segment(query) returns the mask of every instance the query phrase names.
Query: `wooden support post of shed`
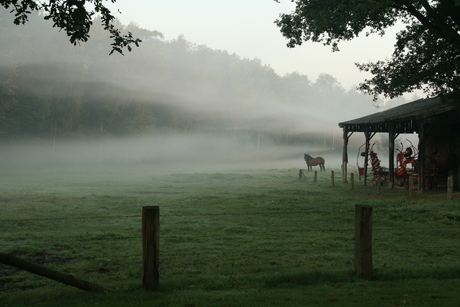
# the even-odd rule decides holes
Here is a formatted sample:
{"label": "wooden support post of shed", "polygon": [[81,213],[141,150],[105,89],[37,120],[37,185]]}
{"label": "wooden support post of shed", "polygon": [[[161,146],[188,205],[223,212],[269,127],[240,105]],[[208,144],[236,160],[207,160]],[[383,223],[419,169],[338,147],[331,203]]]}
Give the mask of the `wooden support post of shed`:
{"label": "wooden support post of shed", "polygon": [[157,287],[159,283],[159,231],[160,215],[158,206],[144,206],[142,212],[142,233],[143,257],[142,268],[143,266],[142,275],[142,285],[146,290],[151,290]]}
{"label": "wooden support post of shed", "polygon": [[454,179],[452,172],[449,172],[447,180],[447,199],[450,200],[453,198]]}
{"label": "wooden support post of shed", "polygon": [[375,132],[371,133],[369,130],[369,127],[366,127],[364,132],[365,138],[365,150],[364,169],[364,174],[363,185],[366,186],[367,184],[367,175],[368,165],[369,155],[370,141],[375,134]]}
{"label": "wooden support post of shed", "polygon": [[390,122],[389,127],[389,177],[390,187],[394,187],[395,183],[395,155],[394,157],[395,149],[395,141],[396,137],[400,134],[395,133],[395,124]]}
{"label": "wooden support post of shed", "polygon": [[367,184],[367,170],[369,154],[369,147],[370,147],[369,143],[370,141],[368,129],[366,127],[366,131],[364,132],[365,138],[365,151],[364,162],[363,169],[364,167],[363,174],[363,185],[366,186]]}
{"label": "wooden support post of shed", "polygon": [[348,146],[349,138],[353,133],[354,132],[349,133],[347,126],[343,126],[343,140],[342,159],[342,183],[348,183],[347,178],[347,173],[348,155]]}
{"label": "wooden support post of shed", "polygon": [[425,171],[426,153],[426,145],[425,147],[426,139],[426,128],[423,122],[419,121],[421,122],[418,122],[419,128],[418,135],[419,139],[418,148],[418,166],[417,164],[418,180],[417,187],[418,191],[423,191],[424,189],[424,185],[426,181]]}

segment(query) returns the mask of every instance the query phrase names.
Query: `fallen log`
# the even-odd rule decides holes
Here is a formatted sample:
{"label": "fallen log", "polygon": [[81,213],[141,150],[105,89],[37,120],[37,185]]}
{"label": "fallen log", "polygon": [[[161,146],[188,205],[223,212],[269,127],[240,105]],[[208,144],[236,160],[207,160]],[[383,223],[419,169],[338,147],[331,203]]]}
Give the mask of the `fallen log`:
{"label": "fallen log", "polygon": [[13,266],[26,271],[42,276],[46,277],[51,279],[83,290],[88,291],[108,292],[108,289],[99,285],[83,280],[77,278],[72,275],[63,273],[29,261],[19,258],[15,256],[3,253],[0,253],[0,262],[7,265]]}

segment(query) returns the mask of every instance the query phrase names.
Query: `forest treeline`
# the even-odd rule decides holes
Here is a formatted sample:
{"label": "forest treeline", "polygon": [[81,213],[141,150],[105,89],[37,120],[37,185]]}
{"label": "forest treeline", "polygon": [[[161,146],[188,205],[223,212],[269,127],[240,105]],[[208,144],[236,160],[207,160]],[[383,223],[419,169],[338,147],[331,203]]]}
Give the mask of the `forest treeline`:
{"label": "forest treeline", "polygon": [[313,82],[305,75],[293,73],[281,77],[269,66],[256,59],[241,58],[224,50],[213,50],[203,45],[196,45],[181,37],[171,40],[165,40],[161,32],[143,29],[133,24],[121,26],[143,40],[140,46],[124,56],[116,54],[110,56],[110,39],[101,27],[94,26],[89,42],[72,47],[64,33],[60,33],[40,17],[32,15],[28,24],[19,26],[13,24],[13,17],[5,10],[0,10],[0,139],[5,140],[41,139],[57,141],[67,139],[87,139],[104,136],[124,136],[141,135],[165,131],[183,133],[220,133],[255,140],[263,133],[274,143],[299,144],[307,140],[314,141],[318,131],[331,131],[337,128],[337,122],[377,111],[373,105],[371,97],[361,94],[354,89],[344,89],[333,76],[324,74]]}

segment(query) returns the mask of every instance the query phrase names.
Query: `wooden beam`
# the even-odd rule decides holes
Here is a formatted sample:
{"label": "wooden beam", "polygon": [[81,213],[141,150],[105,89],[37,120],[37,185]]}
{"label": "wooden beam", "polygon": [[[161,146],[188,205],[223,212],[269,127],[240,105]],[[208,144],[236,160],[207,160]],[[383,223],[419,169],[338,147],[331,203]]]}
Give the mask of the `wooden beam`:
{"label": "wooden beam", "polygon": [[342,159],[342,183],[347,183],[347,173],[348,155],[348,145],[349,139],[353,132],[349,133],[347,126],[343,126],[343,140]]}
{"label": "wooden beam", "polygon": [[367,176],[369,155],[370,141],[372,138],[376,133],[374,132],[370,132],[369,126],[368,128],[367,126],[364,133],[365,135],[365,153],[364,168],[364,172],[363,185],[367,185]]}
{"label": "wooden beam", "polygon": [[389,176],[389,180],[392,188],[394,186],[395,182],[395,164],[394,166],[395,158],[394,154],[395,148],[395,135],[396,135],[395,131],[395,127],[394,123],[390,123],[389,128]]}
{"label": "wooden beam", "polygon": [[0,262],[7,265],[13,266],[18,268],[38,275],[43,276],[68,285],[87,291],[91,291],[108,292],[106,288],[96,284],[77,278],[72,275],[63,273],[29,261],[19,258],[15,256],[3,253],[0,253]]}
{"label": "wooden beam", "polygon": [[418,191],[423,191],[425,187],[424,186],[426,179],[425,173],[426,155],[426,127],[424,123],[420,121],[418,124],[419,124],[419,130],[418,135],[419,139],[418,148],[418,163],[417,167],[418,177],[418,181],[417,185]]}

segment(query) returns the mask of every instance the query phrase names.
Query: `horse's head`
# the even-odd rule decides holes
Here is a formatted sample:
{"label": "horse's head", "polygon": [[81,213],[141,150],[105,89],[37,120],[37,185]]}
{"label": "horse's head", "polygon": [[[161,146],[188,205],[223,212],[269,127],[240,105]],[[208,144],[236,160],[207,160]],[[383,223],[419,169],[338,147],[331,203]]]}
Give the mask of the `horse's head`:
{"label": "horse's head", "polygon": [[310,155],[306,154],[304,154],[304,160],[307,161],[309,159],[313,159]]}

